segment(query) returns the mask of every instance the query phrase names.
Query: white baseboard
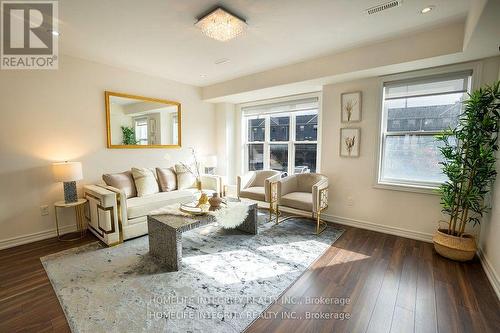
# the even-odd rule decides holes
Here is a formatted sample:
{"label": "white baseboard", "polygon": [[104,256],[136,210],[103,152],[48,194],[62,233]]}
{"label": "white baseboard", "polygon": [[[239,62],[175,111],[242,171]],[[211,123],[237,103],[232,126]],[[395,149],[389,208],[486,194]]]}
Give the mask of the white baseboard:
{"label": "white baseboard", "polygon": [[430,234],[418,231],[409,230],[391,226],[384,225],[366,221],[326,214],[321,214],[322,218],[327,221],[331,222],[350,226],[379,232],[403,237],[417,240],[427,242],[432,242],[433,234]]}
{"label": "white baseboard", "polygon": [[[47,230],[26,235],[19,236],[6,239],[0,240],[0,250],[37,241],[49,238],[56,237],[57,235],[56,228]],[[70,225],[68,226],[62,226],[60,229],[60,233],[62,234],[76,231],[76,225]]]}
{"label": "white baseboard", "polygon": [[493,267],[488,259],[484,254],[480,248],[478,251],[478,255],[480,259],[483,269],[486,273],[487,277],[491,284],[498,298],[500,299],[500,281],[499,277],[497,273],[493,268]]}

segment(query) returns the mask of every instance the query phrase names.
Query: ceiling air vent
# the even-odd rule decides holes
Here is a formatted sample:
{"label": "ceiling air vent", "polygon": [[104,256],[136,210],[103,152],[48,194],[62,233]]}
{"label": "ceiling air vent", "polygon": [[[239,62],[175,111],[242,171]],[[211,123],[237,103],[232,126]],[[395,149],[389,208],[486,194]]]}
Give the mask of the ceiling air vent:
{"label": "ceiling air vent", "polygon": [[382,11],[387,10],[392,8],[401,6],[403,1],[401,0],[394,0],[396,1],[391,1],[386,3],[380,4],[376,6],[366,9],[365,12],[366,14],[370,15],[378,13]]}

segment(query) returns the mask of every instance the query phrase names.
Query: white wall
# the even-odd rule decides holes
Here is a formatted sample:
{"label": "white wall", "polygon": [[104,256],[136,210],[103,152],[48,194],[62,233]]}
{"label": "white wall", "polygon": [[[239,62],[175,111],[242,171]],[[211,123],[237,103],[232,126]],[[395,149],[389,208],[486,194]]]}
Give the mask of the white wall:
{"label": "white wall", "polygon": [[[498,162],[500,159],[500,152],[497,152],[497,170],[498,174],[491,195],[491,211],[484,220],[481,226],[481,240],[480,244],[483,260],[485,263],[485,269],[499,298],[500,298],[500,165]],[[500,70],[497,78],[500,80]]]}
{"label": "white wall", "polygon": [[236,184],[236,176],[239,164],[239,156],[236,152],[238,127],[237,124],[238,118],[235,109],[235,105],[230,103],[219,103],[215,105],[217,129],[216,139],[218,164],[217,173],[226,177],[226,184]]}
{"label": "white wall", "polygon": [[[383,78],[372,77],[359,80],[323,86],[322,99],[322,111],[321,172],[327,175],[330,180],[329,208],[326,212],[326,218],[333,221],[424,240],[430,241],[438,221],[442,219],[439,195],[409,192],[375,188],[376,168],[379,128],[379,115],[381,111],[381,90]],[[362,122],[353,124],[352,127],[361,127],[361,154],[359,158],[339,158],[340,107],[340,94],[345,92],[362,90]],[[499,68],[500,56],[472,63],[461,64],[450,67],[438,68],[437,71],[446,71],[461,70],[465,67],[475,69],[476,86],[494,81]],[[236,134],[236,165],[241,166],[242,154],[240,134]],[[241,134],[241,115],[236,113],[236,132]],[[434,73],[436,68],[417,73],[423,75]],[[241,173],[241,168],[236,168],[236,174]]]}
{"label": "white wall", "polygon": [[[322,165],[321,170],[331,179],[330,194],[330,205],[326,213],[332,220],[345,223],[367,227],[385,232],[400,234],[424,240],[430,240],[438,221],[443,218],[440,211],[440,197],[434,194],[421,193],[375,188],[376,170],[376,161],[378,152],[379,118],[381,110],[381,91],[383,78],[375,77],[350,82],[328,85],[323,87],[322,153]],[[351,125],[361,128],[361,154],[359,158],[339,158],[339,131],[341,127],[340,118],[340,94],[346,92],[362,90],[362,122]],[[459,65],[453,67],[436,69],[445,71],[465,67],[476,68],[474,87],[496,80],[496,74],[490,75],[498,72],[500,57],[495,57],[474,63]],[[429,74],[437,70],[432,69],[425,72]],[[351,206],[348,201],[353,201]]]}
{"label": "white wall", "polygon": [[[500,298],[500,180],[498,175],[494,185],[491,196],[491,210],[487,217],[484,220],[481,226],[481,239],[480,243],[481,253],[486,265],[485,270],[488,274],[491,282],[494,287],[499,298]],[[500,167],[497,163],[497,171],[500,176]],[[497,162],[500,158],[500,153],[497,153]]]}
{"label": "white wall", "polygon": [[111,104],[110,107],[111,136],[111,144],[123,144],[123,136],[121,128],[122,126],[127,127],[135,127],[132,121],[132,117],[125,115],[124,110],[122,105],[116,104]]}
{"label": "white wall", "polygon": [[[63,56],[60,61],[60,69],[53,71],[0,71],[0,78],[0,231],[0,247],[15,243],[17,237],[32,235],[31,239],[48,234],[55,228],[53,206],[49,216],[40,216],[39,205],[51,205],[62,198],[62,184],[53,183],[50,165],[54,161],[81,161],[83,165],[84,180],[78,183],[79,191],[83,184],[99,181],[103,173],[124,171],[133,166],[151,167],[170,164],[187,156],[186,147],[194,146],[201,155],[215,154],[215,126],[213,105],[201,101],[199,88],[71,57]],[[182,149],[106,149],[104,90],[128,93],[177,101],[182,103]],[[70,213],[64,219],[66,224],[71,224]],[[171,160],[163,159],[167,153]]]}
{"label": "white wall", "polygon": [[[323,148],[321,153],[322,165],[320,170],[330,178],[329,207],[326,213],[332,219],[346,223],[366,222],[386,227],[408,230],[422,233],[421,237],[424,238],[433,232],[437,221],[441,218],[438,195],[423,194],[374,188],[374,182],[376,175],[377,142],[379,133],[379,118],[381,98],[381,83],[379,78],[370,78],[362,80],[339,84],[328,85],[323,87],[323,111],[322,124],[323,134],[322,138]],[[340,137],[339,132],[341,127],[340,118],[340,94],[345,92],[362,91],[362,122],[351,125],[361,128],[360,158],[339,158]],[[353,205],[348,205],[351,200]]]}

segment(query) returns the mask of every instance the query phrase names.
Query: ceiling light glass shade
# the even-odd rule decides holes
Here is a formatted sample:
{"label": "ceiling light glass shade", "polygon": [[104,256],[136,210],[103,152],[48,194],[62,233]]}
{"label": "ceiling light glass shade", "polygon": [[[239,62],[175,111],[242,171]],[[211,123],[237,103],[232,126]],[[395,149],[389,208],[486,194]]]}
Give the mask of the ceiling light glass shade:
{"label": "ceiling light glass shade", "polygon": [[221,41],[226,41],[236,37],[242,33],[246,29],[247,25],[245,21],[233,15],[221,8],[218,8],[200,19],[195,25],[200,29],[203,34],[211,38]]}

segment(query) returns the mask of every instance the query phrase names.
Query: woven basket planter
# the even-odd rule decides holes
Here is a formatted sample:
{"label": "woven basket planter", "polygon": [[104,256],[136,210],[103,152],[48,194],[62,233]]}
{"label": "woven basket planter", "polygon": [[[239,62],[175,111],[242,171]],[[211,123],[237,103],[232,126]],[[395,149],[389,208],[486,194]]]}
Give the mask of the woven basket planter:
{"label": "woven basket planter", "polygon": [[447,229],[438,229],[433,237],[434,247],[437,253],[446,258],[458,261],[467,261],[472,260],[477,250],[474,236],[469,234],[465,234],[461,237],[453,236],[447,234]]}

